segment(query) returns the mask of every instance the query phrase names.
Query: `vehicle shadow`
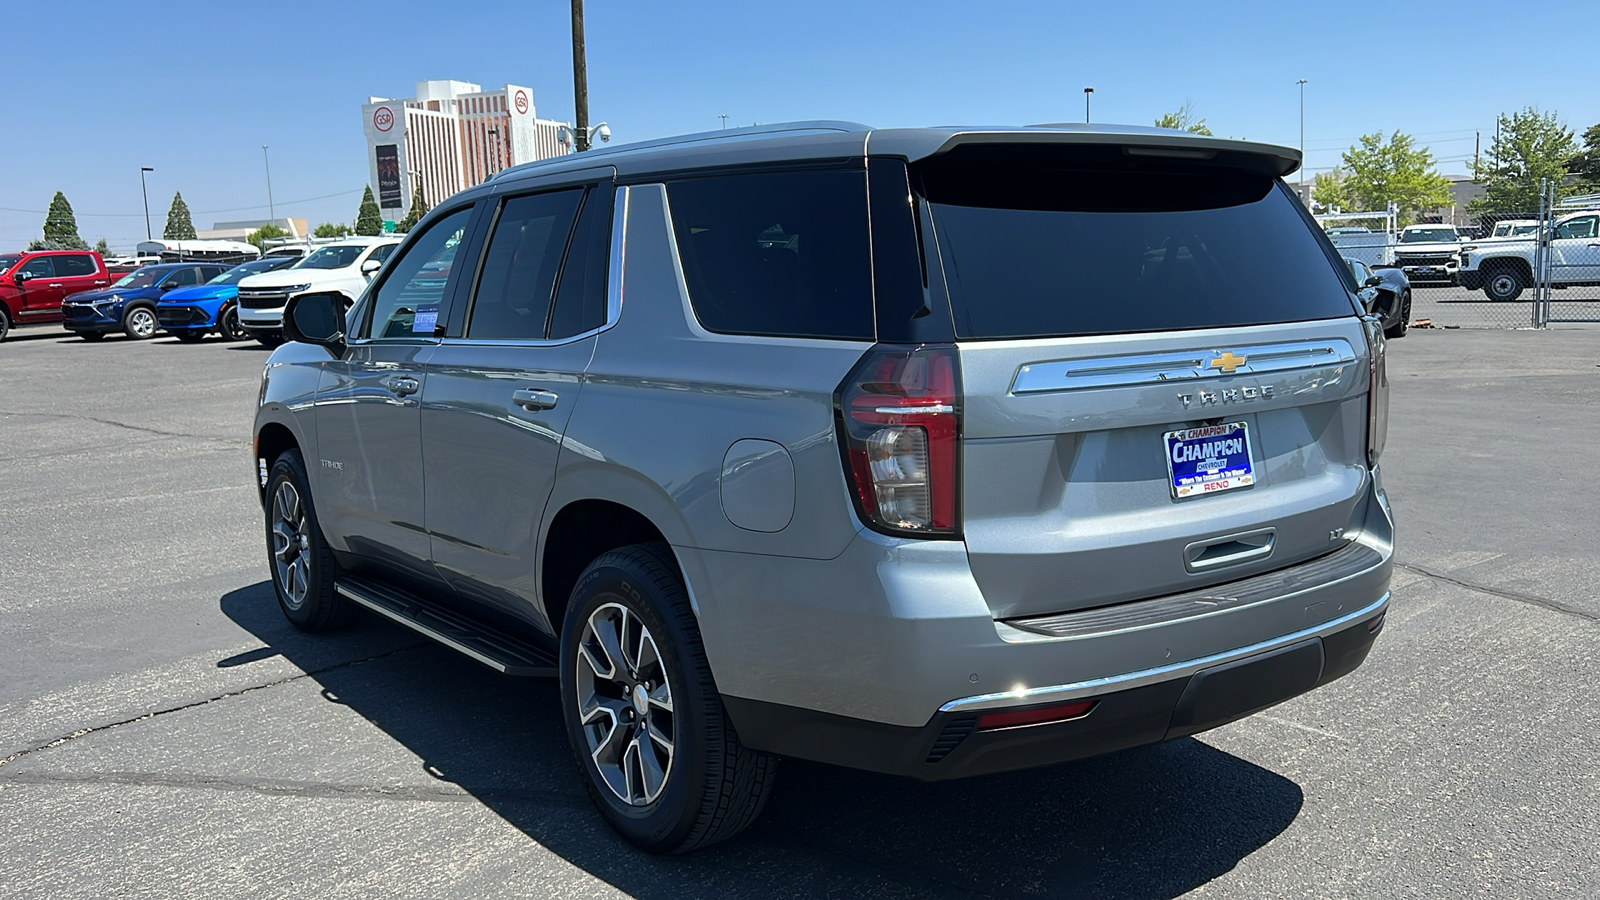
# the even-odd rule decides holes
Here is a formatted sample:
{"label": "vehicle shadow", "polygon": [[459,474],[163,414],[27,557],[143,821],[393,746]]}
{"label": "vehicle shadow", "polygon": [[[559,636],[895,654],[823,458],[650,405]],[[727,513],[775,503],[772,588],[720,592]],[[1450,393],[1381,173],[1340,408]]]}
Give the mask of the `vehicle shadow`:
{"label": "vehicle shadow", "polygon": [[[608,830],[590,804],[566,743],[554,681],[509,679],[439,646],[410,642],[404,629],[373,617],[339,635],[307,635],[294,630],[279,614],[266,581],[228,593],[220,601],[222,612],[268,646],[218,663],[235,666],[278,653],[314,676],[327,700],[348,706],[420,758],[428,775],[461,788],[545,848],[632,896],[651,898],[691,896],[863,896],[950,897],[1031,895],[1048,897],[1167,898],[1185,893],[1225,873],[1290,826],[1304,803],[1297,783],[1192,738],[1052,768],[933,785],[798,761],[785,761],[770,803],[753,828],[726,843],[684,857],[656,858],[635,851]],[[366,665],[339,664],[372,656]]]}

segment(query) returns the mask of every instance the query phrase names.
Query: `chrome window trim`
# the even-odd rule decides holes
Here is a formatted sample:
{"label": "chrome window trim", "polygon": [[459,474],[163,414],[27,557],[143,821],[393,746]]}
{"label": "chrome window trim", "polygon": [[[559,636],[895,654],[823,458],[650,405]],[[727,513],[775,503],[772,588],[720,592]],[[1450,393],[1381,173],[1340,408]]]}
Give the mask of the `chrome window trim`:
{"label": "chrome window trim", "polygon": [[1356,611],[1325,623],[1244,647],[1159,667],[1071,683],[973,696],[950,701],[938,708],[940,713],[969,712],[1057,701],[1066,701],[1130,689],[1190,676],[1201,670],[1279,648],[1314,637],[1325,637],[1385,610],[1392,594],[1385,592],[1378,600]]}
{"label": "chrome window trim", "polygon": [[554,339],[475,339],[469,335],[439,339],[440,346],[511,347],[535,348],[566,345],[594,337],[616,325],[621,315],[623,292],[623,269],[625,258],[626,228],[628,205],[628,186],[620,186],[615,189],[607,290],[607,319],[602,325],[575,335]]}
{"label": "chrome window trim", "polygon": [[1226,351],[1246,359],[1246,363],[1227,373],[1210,366],[1225,350],[1164,352],[1035,363],[1021,366],[1013,380],[1011,394],[1047,393],[1089,389],[1163,384],[1244,375],[1255,375],[1354,363],[1357,355],[1350,343],[1340,338],[1314,341],[1230,347]]}

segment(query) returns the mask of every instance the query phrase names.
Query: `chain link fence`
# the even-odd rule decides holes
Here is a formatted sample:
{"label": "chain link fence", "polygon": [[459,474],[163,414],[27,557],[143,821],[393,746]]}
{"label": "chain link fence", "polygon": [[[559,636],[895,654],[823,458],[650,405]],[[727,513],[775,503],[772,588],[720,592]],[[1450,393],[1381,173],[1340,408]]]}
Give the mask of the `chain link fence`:
{"label": "chain link fence", "polygon": [[1600,194],[1559,198],[1554,182],[1542,185],[1539,207],[1525,211],[1484,214],[1468,227],[1420,224],[1397,230],[1394,210],[1317,216],[1342,254],[1373,267],[1397,267],[1405,271],[1412,286],[1412,326],[1440,328],[1537,328],[1553,323],[1600,322]]}

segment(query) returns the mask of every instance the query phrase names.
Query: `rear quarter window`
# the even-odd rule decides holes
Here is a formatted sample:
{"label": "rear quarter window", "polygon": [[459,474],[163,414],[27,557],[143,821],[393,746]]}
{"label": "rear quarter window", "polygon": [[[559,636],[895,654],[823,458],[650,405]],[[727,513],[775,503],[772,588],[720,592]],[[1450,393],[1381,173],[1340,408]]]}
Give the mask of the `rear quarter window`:
{"label": "rear quarter window", "polygon": [[858,170],[749,173],[691,178],[667,185],[673,226],[695,316],[708,331],[743,335],[871,340],[874,334],[865,172]]}
{"label": "rear quarter window", "polygon": [[1092,335],[1216,328],[1332,318],[1356,314],[1341,267],[1331,259],[1296,202],[1274,177],[1263,173],[1169,161],[1129,162],[1117,166],[1077,165],[1034,158],[984,165],[973,160],[933,162],[919,168],[921,191],[931,208],[958,338],[979,339]]}

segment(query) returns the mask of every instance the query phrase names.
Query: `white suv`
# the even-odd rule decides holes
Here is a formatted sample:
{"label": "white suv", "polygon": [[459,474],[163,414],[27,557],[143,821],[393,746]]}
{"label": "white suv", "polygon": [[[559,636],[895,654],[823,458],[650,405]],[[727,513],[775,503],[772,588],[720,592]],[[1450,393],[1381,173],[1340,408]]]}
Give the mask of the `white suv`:
{"label": "white suv", "polygon": [[347,238],[319,248],[292,267],[245,278],[239,283],[239,323],[255,339],[269,347],[282,343],[281,328],[283,308],[292,296],[313,291],[344,294],[347,307],[354,303],[383,262],[400,242],[401,236]]}

